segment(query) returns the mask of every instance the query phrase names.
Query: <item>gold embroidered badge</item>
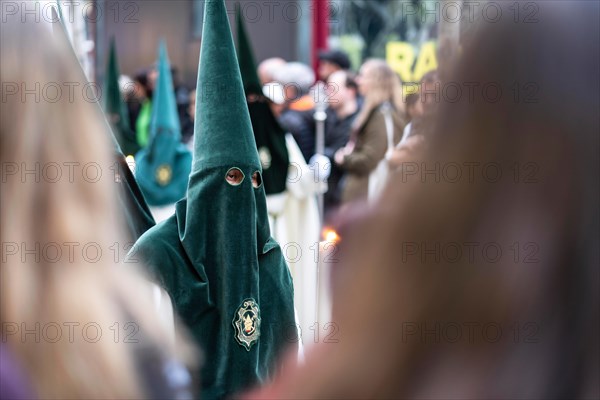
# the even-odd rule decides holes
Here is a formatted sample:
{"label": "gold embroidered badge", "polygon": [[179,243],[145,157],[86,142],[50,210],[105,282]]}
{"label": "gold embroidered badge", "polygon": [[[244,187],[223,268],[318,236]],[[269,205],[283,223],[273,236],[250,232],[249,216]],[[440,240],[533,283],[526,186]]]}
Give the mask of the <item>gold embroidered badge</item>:
{"label": "gold embroidered badge", "polygon": [[242,304],[237,311],[235,316],[232,322],[236,333],[235,337],[239,344],[241,345],[249,351],[253,344],[257,342],[260,336],[260,323],[261,323],[259,307],[255,300],[250,298],[243,301]]}
{"label": "gold embroidered badge", "polygon": [[166,186],[171,181],[172,175],[172,171],[169,165],[165,164],[162,164],[157,168],[156,173],[156,179],[160,186]]}

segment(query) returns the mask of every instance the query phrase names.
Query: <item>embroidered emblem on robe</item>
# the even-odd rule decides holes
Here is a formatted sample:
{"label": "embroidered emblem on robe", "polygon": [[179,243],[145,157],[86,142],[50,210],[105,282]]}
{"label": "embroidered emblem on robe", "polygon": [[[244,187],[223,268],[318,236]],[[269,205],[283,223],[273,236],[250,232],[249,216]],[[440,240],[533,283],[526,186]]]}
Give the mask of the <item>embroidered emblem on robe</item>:
{"label": "embroidered emblem on robe", "polygon": [[237,311],[233,321],[233,325],[236,332],[235,336],[238,343],[249,351],[253,344],[257,342],[260,336],[260,321],[261,323],[259,306],[254,299],[245,299]]}

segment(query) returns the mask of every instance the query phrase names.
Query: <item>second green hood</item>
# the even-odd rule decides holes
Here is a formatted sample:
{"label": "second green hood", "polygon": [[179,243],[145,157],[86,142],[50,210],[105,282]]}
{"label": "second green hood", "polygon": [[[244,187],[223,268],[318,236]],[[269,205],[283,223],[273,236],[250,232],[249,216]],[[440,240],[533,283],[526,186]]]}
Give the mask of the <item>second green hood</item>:
{"label": "second green hood", "polygon": [[170,67],[165,43],[161,42],[159,49],[158,78],[152,104],[152,114],[150,126],[150,141],[147,147],[139,151],[136,157],[136,177],[143,192],[149,204],[155,206],[161,206],[172,204],[185,197],[192,160],[192,154],[181,141],[180,123],[177,108]]}
{"label": "second green hood", "polygon": [[115,39],[113,37],[111,41],[104,85],[104,109],[111,126],[122,151],[126,155],[135,155],[140,148],[136,140],[135,134],[130,125],[128,108],[121,93],[118,80],[120,75],[118,63]]}
{"label": "second green hood", "polygon": [[238,4],[237,23],[238,46],[237,51],[241,74],[252,126],[262,168],[265,191],[267,195],[280,193],[286,190],[289,161],[289,157],[285,137],[285,131],[280,125],[270,109],[269,101],[263,94],[257,71],[254,54],[244,26],[242,9]]}

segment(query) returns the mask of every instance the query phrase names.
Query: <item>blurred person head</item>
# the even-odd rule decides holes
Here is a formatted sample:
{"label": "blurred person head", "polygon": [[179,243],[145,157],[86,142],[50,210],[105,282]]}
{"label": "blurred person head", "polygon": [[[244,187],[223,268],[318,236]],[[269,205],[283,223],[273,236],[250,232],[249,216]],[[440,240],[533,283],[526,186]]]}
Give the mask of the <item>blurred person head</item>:
{"label": "blurred person head", "polygon": [[315,75],[313,70],[308,65],[298,62],[289,62],[279,69],[277,71],[274,76],[276,81],[282,84],[284,87],[285,98],[288,103],[293,102],[308,94],[315,81]]}
{"label": "blurred person head", "polygon": [[[14,165],[40,172],[24,176],[19,173],[3,175],[0,239],[3,244],[9,243],[36,252],[20,258],[21,251],[11,257],[3,251],[0,312],[4,342],[9,345],[25,370],[38,398],[139,398],[147,396],[146,387],[138,374],[140,353],[150,342],[155,343],[162,353],[169,354],[174,351],[163,328],[147,306],[146,285],[135,272],[135,266],[117,265],[109,249],[126,245],[123,222],[117,209],[115,171],[110,172],[113,164],[110,131],[97,104],[75,89],[69,97],[64,92],[56,98],[43,95],[22,99],[20,95],[7,95],[0,104],[0,113],[12,116],[0,120],[0,166]],[[51,83],[56,85],[77,80],[82,88],[85,78],[67,43],[43,32],[45,23],[23,23],[15,17],[2,24],[0,54],[3,82],[19,82],[30,88]],[[122,330],[128,322],[136,329],[138,344],[127,344]],[[38,333],[4,335],[6,325]],[[82,172],[81,166],[96,165],[95,172]],[[82,330],[87,324],[93,326],[87,337]],[[55,165],[54,172],[43,172],[47,165]],[[120,339],[116,340],[111,327],[118,329]],[[94,252],[81,251],[87,245],[92,245]],[[73,166],[72,174],[64,167],[69,163]]]}
{"label": "blurred person head", "polygon": [[260,80],[263,85],[273,82],[276,80],[274,77],[278,70],[282,68],[286,65],[286,61],[281,58],[269,58],[260,63],[258,67],[258,72]]}
{"label": "blurred person head", "polygon": [[139,70],[135,75],[133,79],[134,83],[134,96],[140,103],[144,100],[152,97],[152,90],[150,86],[149,79],[148,77],[149,73],[147,70]]}
{"label": "blurred person head", "polygon": [[[482,96],[441,103],[437,121],[423,161],[430,172],[438,165],[469,163],[482,166],[494,163],[503,176],[487,176],[478,169],[471,179],[464,168],[462,180],[416,174],[407,182],[399,175],[391,183],[370,216],[341,229],[340,267],[335,266],[333,319],[340,342],[331,345],[321,344],[306,356],[306,364],[276,383],[263,397],[312,398],[598,398],[600,305],[598,273],[599,257],[599,209],[598,132],[599,84],[598,31],[599,3],[542,2],[537,24],[515,24],[507,18],[495,24],[485,23],[450,74],[454,82],[496,82],[508,92],[515,82],[534,82],[539,91],[533,102],[515,101],[512,93],[492,102]],[[461,253],[444,254],[439,248],[456,243]],[[481,250],[488,244],[503,252],[486,256]],[[477,246],[471,257],[465,243]],[[570,76],[568,85],[555,77]],[[451,335],[443,329],[454,323]],[[507,14],[510,4],[501,4]]]}
{"label": "blurred person head", "polygon": [[351,65],[348,57],[346,53],[340,50],[330,50],[326,51],[323,51],[319,53],[318,79],[324,82],[328,82],[331,75],[335,72],[342,70],[349,70]]}
{"label": "blurred person head", "polygon": [[147,87],[153,92],[156,88],[156,84],[158,77],[158,68],[156,64],[155,63],[152,67],[147,70]]}
{"label": "blurred person head", "polygon": [[325,88],[328,106],[337,113],[339,113],[349,108],[352,110],[356,111],[357,105],[357,94],[358,88],[355,80],[352,74],[346,71],[338,71],[331,74]]}
{"label": "blurred person head", "polygon": [[366,121],[373,110],[385,102],[389,102],[397,112],[404,114],[404,107],[402,93],[402,85],[399,77],[389,66],[384,60],[376,59],[370,59],[363,64],[357,77],[356,81],[360,95],[364,96],[364,104],[354,124],[354,128],[361,127]]}

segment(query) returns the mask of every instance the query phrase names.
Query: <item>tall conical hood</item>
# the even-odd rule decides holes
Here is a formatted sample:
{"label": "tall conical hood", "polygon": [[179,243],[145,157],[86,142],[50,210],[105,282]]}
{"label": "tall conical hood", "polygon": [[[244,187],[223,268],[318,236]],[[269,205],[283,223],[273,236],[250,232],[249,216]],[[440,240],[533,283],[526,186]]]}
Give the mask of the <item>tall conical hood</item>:
{"label": "tall conical hood", "polygon": [[[129,237],[132,240],[136,240],[146,231],[156,224],[155,222],[140,189],[129,168],[120,147],[113,134],[111,128],[98,103],[94,101],[98,114],[98,118],[104,123],[105,131],[114,145],[114,154],[118,167],[115,172],[116,176],[118,175],[119,189],[118,193],[120,206],[122,211],[124,220],[128,229]],[[67,62],[75,63],[77,66],[78,76],[74,80],[84,86],[89,83],[68,39],[67,33],[64,26],[61,21],[56,10],[52,7],[53,21],[58,21],[53,24],[54,39],[66,43],[71,50],[71,60],[63,60]]]}
{"label": "tall conical hood", "polygon": [[195,159],[187,190],[187,197],[176,204],[176,214],[152,229],[138,241],[136,254],[171,296],[178,314],[191,331],[198,344],[204,351],[204,366],[202,372],[202,398],[215,399],[228,397],[271,378],[277,369],[275,362],[288,344],[284,329],[292,327],[295,332],[292,281],[280,247],[270,236],[265,193],[261,177],[261,170],[231,33],[223,0],[210,0],[205,3],[204,26],[200,59],[195,134]]}
{"label": "tall conical hood", "polygon": [[152,115],[150,127],[150,136],[153,137],[159,129],[169,130],[179,138],[181,133],[180,122],[177,112],[177,107],[174,90],[170,65],[165,42],[161,40],[159,46],[158,77],[154,93]]}
{"label": "tall conical hood", "polygon": [[239,68],[224,1],[220,0],[208,0],[205,5],[205,14],[200,59],[200,67],[197,87],[195,133],[194,164],[193,171],[198,171],[204,168],[213,166],[234,165],[260,166]]}
{"label": "tall conical hood", "polygon": [[190,152],[181,142],[180,124],[174,92],[171,72],[165,42],[161,41],[159,47],[158,76],[152,104],[152,114],[150,126],[150,142],[148,146],[139,152],[136,158],[136,176],[149,204],[159,206],[171,204],[176,202],[185,196],[192,162],[192,156]]}
{"label": "tall conical hood", "polygon": [[258,76],[256,63],[253,51],[245,27],[241,6],[238,3],[237,8],[237,28],[238,48],[237,46],[239,64],[244,87],[246,94],[262,94],[262,86]]}
{"label": "tall conical hood", "polygon": [[237,23],[237,42],[238,60],[246,94],[248,107],[260,161],[263,171],[263,179],[266,195],[281,193],[286,190],[289,161],[284,129],[280,125],[272,112],[268,101],[263,94],[257,71],[254,54],[245,29],[241,8],[238,4]]}
{"label": "tall conical hood", "polygon": [[124,154],[129,155],[135,155],[140,148],[135,138],[135,134],[130,127],[129,114],[128,110],[120,90],[119,79],[120,75],[117,56],[115,41],[113,37],[111,40],[103,92],[103,103],[106,114],[118,142]]}

